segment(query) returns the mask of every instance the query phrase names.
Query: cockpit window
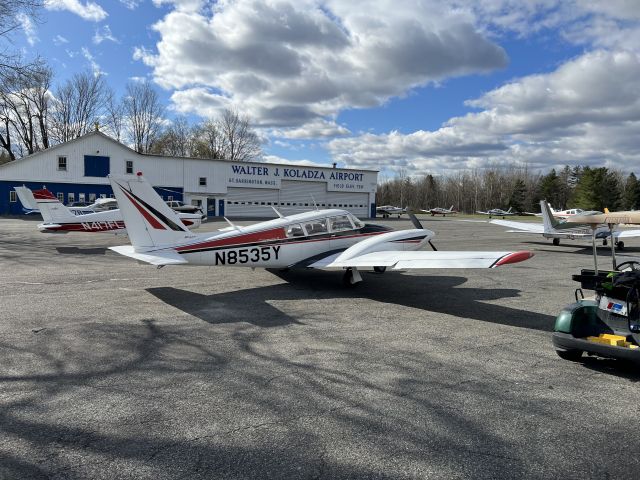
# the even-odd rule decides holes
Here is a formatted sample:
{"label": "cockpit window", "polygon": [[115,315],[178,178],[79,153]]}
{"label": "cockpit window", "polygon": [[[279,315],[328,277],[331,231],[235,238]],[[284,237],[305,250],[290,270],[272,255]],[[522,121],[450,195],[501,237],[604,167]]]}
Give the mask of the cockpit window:
{"label": "cockpit window", "polygon": [[304,225],[307,235],[313,235],[325,233],[328,231],[327,224],[327,219],[317,219],[319,220],[314,220],[310,222],[305,223]]}
{"label": "cockpit window", "polygon": [[347,215],[342,215],[340,216],[328,218],[331,226],[331,232],[350,230],[354,229],[349,218]]}
{"label": "cockpit window", "polygon": [[301,224],[293,224],[288,226],[287,226],[285,230],[286,236],[290,238],[293,237],[297,237],[304,236],[304,232],[302,228]]}

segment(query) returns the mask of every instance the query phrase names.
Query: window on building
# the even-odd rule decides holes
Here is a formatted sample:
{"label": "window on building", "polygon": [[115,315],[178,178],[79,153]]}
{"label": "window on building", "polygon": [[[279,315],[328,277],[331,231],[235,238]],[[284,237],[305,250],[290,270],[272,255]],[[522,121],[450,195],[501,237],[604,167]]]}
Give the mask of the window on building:
{"label": "window on building", "polygon": [[59,156],[58,159],[58,170],[61,171],[66,171],[67,169],[67,157],[65,156]]}
{"label": "window on building", "polygon": [[68,202],[71,203],[75,201],[75,193],[71,192],[69,193],[68,194]]}
{"label": "window on building", "polygon": [[9,199],[10,203],[15,203],[17,200],[17,195],[15,190],[12,190],[8,193],[10,194],[10,198]]}
{"label": "window on building", "polygon": [[64,193],[62,192],[58,192],[57,194],[57,198],[59,202],[64,203]]}
{"label": "window on building", "polygon": [[199,186],[206,186],[207,184],[207,178],[205,177],[199,177]]}
{"label": "window on building", "polygon": [[192,199],[191,201],[191,205],[199,207],[202,207],[202,200],[200,199]]}
{"label": "window on building", "polygon": [[107,195],[105,194],[100,194],[100,198],[102,199],[107,198]]}
{"label": "window on building", "polygon": [[133,161],[129,160],[128,160],[126,161],[125,162],[125,173],[128,174],[133,174]]}
{"label": "window on building", "polygon": [[85,202],[85,193],[79,193],[78,196],[78,201],[81,202]]}
{"label": "window on building", "polygon": [[89,201],[93,203],[94,201],[95,203],[96,198],[96,194],[94,193],[90,193],[89,196]]}
{"label": "window on building", "polygon": [[175,198],[171,195],[170,195],[168,196],[167,197],[167,201],[173,201],[174,199]]}

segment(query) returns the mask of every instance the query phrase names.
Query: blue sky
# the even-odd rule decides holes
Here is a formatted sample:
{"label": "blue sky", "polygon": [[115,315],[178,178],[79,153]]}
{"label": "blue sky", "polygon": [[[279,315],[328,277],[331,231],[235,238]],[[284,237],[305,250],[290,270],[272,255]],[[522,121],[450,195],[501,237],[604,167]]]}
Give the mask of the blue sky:
{"label": "blue sky", "polygon": [[88,69],[105,74],[109,85],[121,94],[127,82],[146,78],[154,82],[170,116],[186,115],[191,119],[217,115],[223,108],[234,108],[248,115],[264,139],[265,160],[319,163],[378,169],[391,176],[401,171],[414,175],[452,173],[495,165],[518,165],[541,170],[568,164],[606,165],[628,171],[640,164],[640,81],[640,2],[628,0],[593,2],[578,0],[403,0],[340,1],[336,0],[223,0],[216,2],[197,0],[46,0],[38,24],[24,26],[13,41],[29,55],[37,53],[50,61],[58,83],[76,72]]}

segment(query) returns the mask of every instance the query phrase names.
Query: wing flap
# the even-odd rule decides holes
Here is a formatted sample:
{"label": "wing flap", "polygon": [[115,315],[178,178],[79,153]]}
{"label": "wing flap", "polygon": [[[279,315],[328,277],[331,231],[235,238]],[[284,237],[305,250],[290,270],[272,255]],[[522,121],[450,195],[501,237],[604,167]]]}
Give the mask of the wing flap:
{"label": "wing flap", "polygon": [[493,268],[502,265],[524,261],[532,257],[533,253],[528,251],[516,252],[474,252],[452,251],[419,251],[382,251],[369,253],[343,261],[322,261],[309,265],[313,268],[340,269],[352,267],[360,268],[385,267],[395,270],[477,268]]}
{"label": "wing flap", "polygon": [[183,257],[174,250],[170,249],[161,250],[149,252],[135,252],[134,247],[130,245],[109,247],[109,249],[124,256],[126,256],[140,261],[159,266],[184,264],[188,263]]}

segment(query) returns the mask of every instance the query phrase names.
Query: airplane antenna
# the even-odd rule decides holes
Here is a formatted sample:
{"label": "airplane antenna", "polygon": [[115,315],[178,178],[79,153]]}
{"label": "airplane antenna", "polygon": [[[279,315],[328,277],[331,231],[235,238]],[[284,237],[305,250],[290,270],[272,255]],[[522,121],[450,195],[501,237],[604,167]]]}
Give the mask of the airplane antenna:
{"label": "airplane antenna", "polygon": [[277,210],[275,206],[272,206],[273,209],[277,215],[281,218],[286,218],[278,209]]}
{"label": "airplane antenna", "polygon": [[310,194],[311,197],[314,205],[315,209],[318,210],[318,207],[313,196],[313,194]]}
{"label": "airplane antenna", "polygon": [[226,217],[223,217],[226,222],[233,228],[237,230],[240,230],[240,227],[236,225],[232,222]]}

